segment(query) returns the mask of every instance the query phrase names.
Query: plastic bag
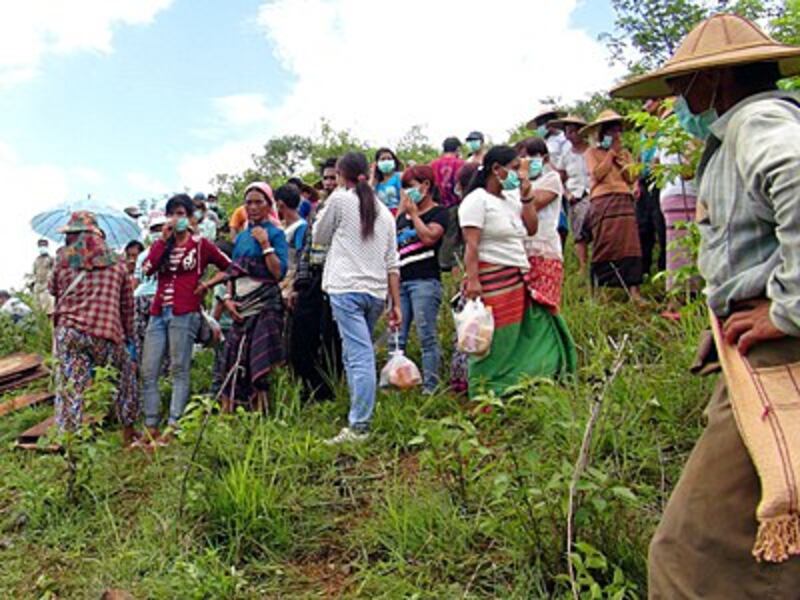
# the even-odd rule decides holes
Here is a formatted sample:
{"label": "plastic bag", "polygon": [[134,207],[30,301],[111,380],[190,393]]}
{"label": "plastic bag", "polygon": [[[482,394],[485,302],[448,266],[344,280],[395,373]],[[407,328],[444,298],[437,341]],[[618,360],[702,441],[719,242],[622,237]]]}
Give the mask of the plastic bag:
{"label": "plastic bag", "polygon": [[402,390],[412,388],[422,383],[422,378],[419,370],[415,363],[407,357],[399,347],[396,335],[395,338],[395,350],[390,353],[390,358],[382,370],[380,377],[380,387],[394,387]]}
{"label": "plastic bag", "polygon": [[483,304],[482,300],[478,299],[468,300],[462,310],[454,314],[457,334],[457,349],[464,353],[477,356],[484,356],[490,351],[494,330],[494,320],[491,309]]}

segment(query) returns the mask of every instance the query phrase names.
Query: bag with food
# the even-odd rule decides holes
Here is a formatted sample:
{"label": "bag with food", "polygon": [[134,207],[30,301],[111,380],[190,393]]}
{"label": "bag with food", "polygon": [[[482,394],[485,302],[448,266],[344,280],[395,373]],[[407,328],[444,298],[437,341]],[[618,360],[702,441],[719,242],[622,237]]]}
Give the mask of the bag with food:
{"label": "bag with food", "polygon": [[478,356],[483,356],[487,354],[491,347],[494,330],[494,321],[491,308],[485,306],[480,298],[467,301],[464,307],[461,311],[454,314],[457,334],[457,349],[463,353]]}
{"label": "bag with food", "polygon": [[380,377],[380,387],[392,387],[403,390],[412,388],[422,383],[422,378],[419,370],[415,363],[407,357],[399,347],[399,343],[395,335],[395,348],[390,354],[390,358],[382,370]]}

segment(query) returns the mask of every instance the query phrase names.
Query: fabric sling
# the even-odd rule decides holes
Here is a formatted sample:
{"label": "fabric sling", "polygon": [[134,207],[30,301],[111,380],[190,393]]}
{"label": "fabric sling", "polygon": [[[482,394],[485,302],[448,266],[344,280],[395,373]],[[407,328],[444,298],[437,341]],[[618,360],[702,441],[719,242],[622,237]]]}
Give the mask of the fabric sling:
{"label": "fabric sling", "polygon": [[757,561],[779,563],[800,554],[800,435],[800,361],[776,366],[756,367],[732,345],[725,342],[719,320],[711,312],[711,325],[739,433],[750,455],[761,483],[761,499],[756,510],[758,529],[752,553]]}

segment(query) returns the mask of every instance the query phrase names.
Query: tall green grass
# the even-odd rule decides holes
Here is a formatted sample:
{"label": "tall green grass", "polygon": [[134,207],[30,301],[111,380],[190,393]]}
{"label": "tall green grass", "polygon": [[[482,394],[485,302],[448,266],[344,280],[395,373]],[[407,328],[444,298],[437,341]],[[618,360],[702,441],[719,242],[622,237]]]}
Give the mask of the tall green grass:
{"label": "tall green grass", "polygon": [[[123,452],[113,431],[96,438],[91,476],[82,480],[79,503],[66,502],[63,458],[12,451],[14,434],[48,414],[47,407],[23,411],[0,419],[0,592],[0,597],[41,598],[92,598],[110,586],[129,590],[136,598],[568,598],[566,531],[567,493],[590,406],[617,352],[619,341],[628,336],[623,367],[606,394],[591,451],[590,464],[578,487],[573,563],[583,597],[636,598],[646,595],[646,548],[663,506],[702,424],[702,412],[711,382],[689,376],[687,369],[706,316],[701,305],[688,306],[679,325],[658,317],[661,298],[656,285],[644,287],[653,304],[645,309],[624,301],[596,296],[578,276],[569,255],[563,312],[579,347],[580,365],[577,380],[564,386],[544,380],[523,381],[507,399],[489,396],[470,402],[443,392],[429,397],[416,393],[381,392],[370,442],[354,447],[328,448],[320,442],[343,425],[348,403],[346,387],[340,385],[336,401],[308,405],[297,382],[285,372],[274,376],[269,414],[211,415],[193,464],[192,451],[211,403],[200,397],[209,384],[210,355],[205,351],[194,358],[194,399],[178,443],[152,456]],[[453,330],[446,306],[441,315],[443,348],[449,357]],[[181,520],[181,484],[189,469]],[[410,355],[419,361],[418,345],[412,340]]]}

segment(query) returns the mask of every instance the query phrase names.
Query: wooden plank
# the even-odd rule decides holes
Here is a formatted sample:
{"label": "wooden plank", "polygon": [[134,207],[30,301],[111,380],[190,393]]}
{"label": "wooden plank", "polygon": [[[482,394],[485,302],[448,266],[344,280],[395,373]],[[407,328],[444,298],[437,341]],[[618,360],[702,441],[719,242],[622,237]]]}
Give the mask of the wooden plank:
{"label": "wooden plank", "polygon": [[25,354],[20,353],[10,355],[0,358],[0,381],[18,374],[35,369],[43,364],[43,359],[40,355],[34,354]]}
{"label": "wooden plank", "polygon": [[[20,434],[15,445],[16,449],[31,450],[54,453],[62,451],[62,447],[58,444],[54,443],[47,446],[39,446],[38,442],[40,438],[48,434],[50,430],[56,426],[55,416],[53,415]],[[99,422],[99,418],[92,416],[84,415],[83,420],[83,424],[95,424]]]}
{"label": "wooden plank", "polygon": [[21,409],[53,399],[55,395],[51,392],[43,391],[23,395],[6,401],[0,404],[0,416],[2,416]]}
{"label": "wooden plank", "polygon": [[35,370],[21,377],[7,383],[0,384],[0,394],[16,389],[33,382],[49,376],[50,371],[42,365]]}

